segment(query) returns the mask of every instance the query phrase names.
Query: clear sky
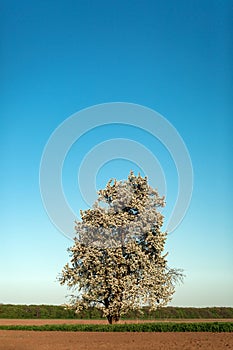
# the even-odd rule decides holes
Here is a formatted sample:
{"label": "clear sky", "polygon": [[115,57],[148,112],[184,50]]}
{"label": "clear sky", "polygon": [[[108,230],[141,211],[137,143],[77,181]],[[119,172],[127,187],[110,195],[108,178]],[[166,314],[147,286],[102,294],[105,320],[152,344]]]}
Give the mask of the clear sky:
{"label": "clear sky", "polygon": [[[30,1],[2,0],[0,7],[1,53],[0,60],[1,77],[0,82],[1,206],[0,271],[0,303],[36,303],[60,304],[66,301],[67,290],[56,282],[56,277],[69,258],[66,249],[73,243],[53,226],[46,213],[40,196],[39,179],[40,162],[45,145],[54,130],[71,115],[93,105],[111,102],[127,102],[146,106],[162,114],[176,129],[182,137],[189,151],[193,166],[194,184],[192,200],[187,213],[179,227],[168,236],[166,248],[169,252],[169,266],[183,268],[186,275],[184,284],[178,287],[171,305],[182,306],[233,306],[233,272],[232,171],[232,63],[232,1],[203,0],[155,1],[83,1]],[[171,211],[178,185],[175,167],[169,155],[151,135],[135,127],[122,125],[109,125],[99,127],[86,133],[74,145],[66,157],[63,170],[63,189],[69,203],[79,217],[79,210],[87,207],[78,188],[77,172],[84,157],[90,150],[101,142],[115,138],[128,138],[144,145],[157,157],[163,169],[168,187],[166,216]],[[126,178],[130,169],[137,171],[141,168],[140,154],[136,153],[138,165],[124,159],[114,159],[103,166],[96,176],[96,188],[102,188],[110,177]],[[80,129],[84,122],[80,118]]]}

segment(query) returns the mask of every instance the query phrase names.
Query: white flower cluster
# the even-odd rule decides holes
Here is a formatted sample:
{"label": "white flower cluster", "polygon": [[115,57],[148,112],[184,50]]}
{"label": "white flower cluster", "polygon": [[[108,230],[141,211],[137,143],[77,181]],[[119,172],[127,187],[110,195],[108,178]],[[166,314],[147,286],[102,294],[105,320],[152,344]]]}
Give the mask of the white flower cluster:
{"label": "white flower cluster", "polygon": [[91,306],[101,309],[110,323],[118,321],[122,315],[131,310],[140,310],[143,305],[149,305],[151,309],[155,309],[166,304],[171,298],[174,291],[174,283],[183,275],[177,270],[167,268],[166,254],[163,253],[167,233],[161,233],[161,227],[163,223],[163,217],[157,208],[165,206],[164,198],[159,196],[157,191],[148,186],[147,177],[136,176],[131,171],[127,181],[110,180],[104,190],[100,190],[98,200],[91,209],[81,212],[82,221],[76,223],[77,236],[73,247],[69,249],[71,256],[71,264],[64,267],[60,279],[60,284],[66,284],[78,294],[72,297],[71,306],[76,308],[77,312]]}

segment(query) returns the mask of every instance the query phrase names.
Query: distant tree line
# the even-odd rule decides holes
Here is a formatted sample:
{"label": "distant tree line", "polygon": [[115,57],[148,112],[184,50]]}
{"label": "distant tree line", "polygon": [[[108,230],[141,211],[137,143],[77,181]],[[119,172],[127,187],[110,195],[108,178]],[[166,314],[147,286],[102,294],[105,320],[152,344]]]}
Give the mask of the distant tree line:
{"label": "distant tree line", "polygon": [[[24,305],[4,304],[0,304],[0,318],[31,319],[101,319],[103,316],[100,311],[94,308],[90,308],[77,314],[71,309],[67,309],[62,305]],[[233,308],[229,307],[208,307],[204,308],[184,307],[164,307],[151,312],[150,313],[148,307],[143,308],[144,314],[141,314],[140,311],[132,311],[127,313],[122,319],[187,319],[198,318],[202,319],[204,318],[208,319],[212,318],[216,319],[225,318],[233,318]]]}

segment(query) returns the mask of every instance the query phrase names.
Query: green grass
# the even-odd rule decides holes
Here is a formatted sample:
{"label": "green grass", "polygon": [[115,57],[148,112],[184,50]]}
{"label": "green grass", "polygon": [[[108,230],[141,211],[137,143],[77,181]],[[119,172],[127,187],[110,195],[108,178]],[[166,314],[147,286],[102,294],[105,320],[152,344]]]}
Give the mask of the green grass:
{"label": "green grass", "polygon": [[0,330],[12,330],[35,331],[58,331],[77,332],[81,331],[94,332],[233,332],[233,322],[227,322],[189,323],[174,323],[152,323],[130,324],[99,325],[91,324],[65,324],[43,325],[38,326],[32,325],[0,325]]}

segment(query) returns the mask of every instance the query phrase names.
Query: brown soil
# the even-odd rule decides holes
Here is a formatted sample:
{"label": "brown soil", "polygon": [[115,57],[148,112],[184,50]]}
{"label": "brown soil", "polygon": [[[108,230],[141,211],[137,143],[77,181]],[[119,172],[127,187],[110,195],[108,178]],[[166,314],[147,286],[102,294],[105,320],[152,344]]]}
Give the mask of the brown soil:
{"label": "brown soil", "polygon": [[[0,325],[34,325],[57,324],[105,324],[109,323],[105,319],[99,320],[93,320],[71,319],[0,319]],[[125,323],[134,323],[155,322],[178,322],[182,323],[203,322],[233,322],[233,319],[165,319],[161,320],[122,320],[118,323],[124,324]]]}
{"label": "brown soil", "polygon": [[192,350],[201,349],[205,350],[212,349],[212,350],[233,349],[233,333],[144,333],[129,333],[81,332],[63,332],[49,331],[45,332],[25,331],[8,331],[0,331],[0,350],[87,350],[158,350]]}
{"label": "brown soil", "polygon": [[[233,333],[196,333],[192,332],[180,333],[138,333],[80,332],[57,332],[14,331],[2,331],[0,333],[0,350],[80,350],[101,350],[105,349],[110,350],[116,349],[121,350],[173,350],[177,349],[188,350],[201,349],[206,350],[210,349],[214,350],[229,349],[233,349]],[[43,319],[0,319],[0,325],[32,325],[55,324],[107,324],[106,320]],[[233,319],[172,319],[166,320],[144,320],[121,320],[120,323],[162,322],[219,322],[233,322]]]}

